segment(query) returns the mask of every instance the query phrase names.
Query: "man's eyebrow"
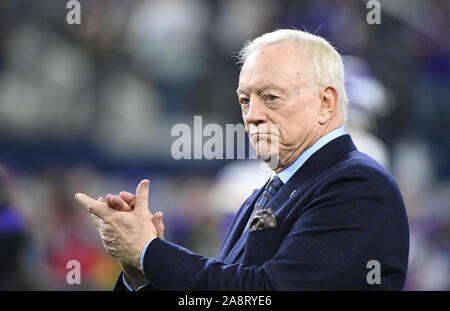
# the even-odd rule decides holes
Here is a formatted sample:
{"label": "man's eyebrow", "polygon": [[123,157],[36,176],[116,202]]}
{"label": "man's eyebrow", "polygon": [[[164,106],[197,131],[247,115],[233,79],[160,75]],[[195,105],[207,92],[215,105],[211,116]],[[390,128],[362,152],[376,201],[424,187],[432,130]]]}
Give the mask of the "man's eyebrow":
{"label": "man's eyebrow", "polygon": [[[285,92],[285,89],[279,86],[272,84],[268,84],[261,87],[255,89],[256,93],[260,93],[265,90],[270,89],[274,89],[278,90],[282,92]],[[238,88],[236,91],[239,96],[242,93],[247,94],[247,92],[245,90]]]}

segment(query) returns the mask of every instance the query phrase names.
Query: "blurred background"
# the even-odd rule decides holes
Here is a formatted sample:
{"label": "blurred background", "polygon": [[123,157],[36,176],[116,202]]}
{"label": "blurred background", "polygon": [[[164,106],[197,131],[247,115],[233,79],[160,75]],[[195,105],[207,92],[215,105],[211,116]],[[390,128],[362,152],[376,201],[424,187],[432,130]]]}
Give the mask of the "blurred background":
{"label": "blurred background", "polygon": [[[163,210],[167,239],[206,256],[216,256],[230,219],[251,192],[265,183],[269,174],[257,160],[175,160],[171,155],[171,145],[177,137],[171,136],[171,128],[178,123],[193,124],[194,115],[202,115],[203,125],[214,123],[221,125],[243,123],[235,94],[239,72],[235,56],[245,41],[277,28],[296,28],[318,34],[330,40],[344,56],[347,88],[350,101],[347,128],[359,148],[379,161],[392,173],[402,190],[410,222],[411,240],[407,290],[450,290],[450,56],[450,1],[440,1],[381,1],[381,25],[368,25],[366,1],[298,1],[240,0],[218,1],[196,0],[81,0],[81,25],[67,25],[67,1],[0,0],[0,290],[111,290],[119,270],[116,261],[106,253],[87,212],[76,204],[73,193],[84,192],[95,197],[125,190],[132,192],[143,177],[152,180],[150,205],[153,212]],[[68,285],[66,262],[74,259],[81,263],[81,285]]]}

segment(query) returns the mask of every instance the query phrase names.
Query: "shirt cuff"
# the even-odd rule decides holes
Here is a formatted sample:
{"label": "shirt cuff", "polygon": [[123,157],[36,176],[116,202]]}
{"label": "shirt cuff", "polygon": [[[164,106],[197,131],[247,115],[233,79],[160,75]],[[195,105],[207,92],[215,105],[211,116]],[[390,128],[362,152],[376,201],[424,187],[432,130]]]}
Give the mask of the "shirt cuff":
{"label": "shirt cuff", "polygon": [[129,282],[128,278],[126,276],[124,272],[122,275],[122,280],[124,284],[129,291],[133,291],[133,289]]}
{"label": "shirt cuff", "polygon": [[[129,291],[134,291],[130,283],[129,282],[128,278],[126,276],[124,272],[122,275],[122,280],[124,284]],[[147,284],[142,285],[135,290],[138,291],[142,288],[148,285],[150,283],[145,283]]]}
{"label": "shirt cuff", "polygon": [[141,254],[140,261],[140,263],[143,270],[144,268],[144,259],[146,251],[151,242],[155,239],[153,237],[146,245],[143,250]]}
{"label": "shirt cuff", "polygon": [[[133,291],[133,289],[128,279],[125,274],[124,272],[122,275],[122,280],[124,284],[129,291]],[[154,238],[150,240],[149,241],[144,248],[141,255],[140,262],[140,263],[143,269],[143,262],[146,251],[148,247],[153,240]],[[138,290],[147,285],[146,283],[145,285],[143,285],[136,289]]]}

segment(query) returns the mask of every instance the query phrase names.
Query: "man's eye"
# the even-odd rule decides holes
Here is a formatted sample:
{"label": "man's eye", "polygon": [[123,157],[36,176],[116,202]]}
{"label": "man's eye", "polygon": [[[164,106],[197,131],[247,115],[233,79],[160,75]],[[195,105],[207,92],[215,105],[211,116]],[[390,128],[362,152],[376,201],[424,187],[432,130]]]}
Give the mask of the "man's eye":
{"label": "man's eye", "polygon": [[272,101],[276,100],[278,97],[273,95],[265,95],[264,98],[265,100]]}
{"label": "man's eye", "polygon": [[247,98],[241,98],[239,101],[240,105],[247,105],[249,101]]}

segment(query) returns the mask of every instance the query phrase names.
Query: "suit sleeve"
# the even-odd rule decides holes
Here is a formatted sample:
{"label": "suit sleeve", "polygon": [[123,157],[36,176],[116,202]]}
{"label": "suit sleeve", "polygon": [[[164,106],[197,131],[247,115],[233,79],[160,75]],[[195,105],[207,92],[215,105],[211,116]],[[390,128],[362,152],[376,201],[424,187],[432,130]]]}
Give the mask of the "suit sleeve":
{"label": "suit sleeve", "polygon": [[[377,235],[386,219],[386,207],[388,203],[402,204],[390,201],[389,194],[379,191],[382,183],[377,187],[356,169],[333,178],[317,189],[307,202],[298,202],[291,211],[299,215],[287,217],[284,225],[290,228],[282,240],[280,246],[271,259],[261,265],[246,266],[242,264],[228,264],[195,254],[184,248],[163,240],[157,239],[150,245],[144,257],[144,271],[155,288],[163,290],[330,290],[363,289],[367,286],[366,277],[367,271],[366,262],[390,246],[382,234]],[[403,276],[402,263],[398,262],[398,277],[400,281]]]}

